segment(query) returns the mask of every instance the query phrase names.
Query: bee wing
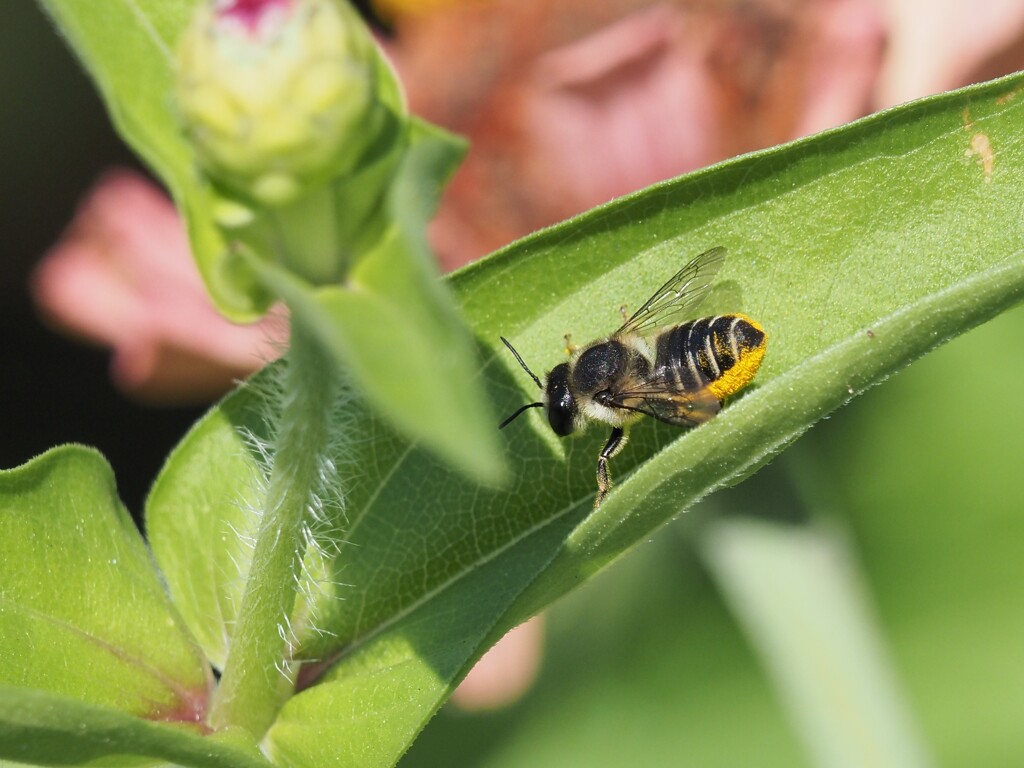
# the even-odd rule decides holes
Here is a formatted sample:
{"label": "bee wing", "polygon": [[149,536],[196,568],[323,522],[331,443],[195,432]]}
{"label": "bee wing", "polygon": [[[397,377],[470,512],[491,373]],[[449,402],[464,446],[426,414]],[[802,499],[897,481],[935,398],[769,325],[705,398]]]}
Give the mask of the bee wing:
{"label": "bee wing", "polygon": [[615,335],[626,333],[644,333],[667,324],[670,319],[686,314],[695,308],[707,295],[715,276],[724,262],[727,249],[718,246],[701,253],[688,263],[667,282],[617,330]]}
{"label": "bee wing", "polygon": [[636,388],[616,393],[609,401],[610,406],[645,414],[663,422],[684,427],[694,427],[707,421],[721,410],[721,402],[706,388],[684,391],[669,386],[667,382],[660,380],[652,380]]}

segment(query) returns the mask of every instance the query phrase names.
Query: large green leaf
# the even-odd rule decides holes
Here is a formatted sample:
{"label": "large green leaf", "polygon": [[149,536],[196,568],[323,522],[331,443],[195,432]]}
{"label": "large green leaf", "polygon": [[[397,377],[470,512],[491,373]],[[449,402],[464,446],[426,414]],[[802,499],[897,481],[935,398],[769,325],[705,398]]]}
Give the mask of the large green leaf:
{"label": "large green leaf", "polygon": [[[503,432],[515,479],[503,492],[481,488],[448,472],[428,454],[393,434],[354,399],[344,411],[337,465],[348,486],[344,543],[334,561],[330,592],[313,625],[301,629],[299,655],[336,662],[327,687],[304,690],[288,704],[269,740],[275,754],[294,756],[288,764],[311,765],[303,743],[314,737],[341,750],[352,734],[340,720],[318,720],[309,702],[329,696],[332,712],[359,712],[367,686],[355,682],[369,667],[386,676],[393,693],[380,724],[382,747],[354,757],[358,765],[386,765],[469,664],[495,636],[582,581],[709,491],[753,471],[828,412],[946,339],[995,315],[1024,296],[1024,182],[1024,99],[1016,98],[1024,79],[1017,76],[895,109],[825,134],[717,166],[637,193],[516,243],[454,276],[452,283],[488,357],[482,376],[504,413],[537,397],[536,389],[496,340],[507,335],[534,368],[546,370],[562,360],[562,335],[570,331],[579,343],[615,329],[620,305],[635,307],[692,255],[715,244],[731,251],[705,312],[742,311],[761,320],[769,334],[767,358],[753,390],[706,425],[688,434],[653,422],[638,425],[612,470],[620,485],[592,515],[595,459],[606,430],[564,441],[551,434],[539,412],[524,417]],[[247,454],[246,443],[230,433],[236,399],[255,395],[236,395],[184,442],[166,472],[176,472],[211,441],[235,442],[232,461]],[[161,559],[175,598],[215,600],[220,585],[200,571],[184,572]],[[178,509],[153,503],[147,513],[182,547],[196,535],[175,519]],[[530,567],[490,568],[514,551],[530,551]],[[214,514],[234,503],[233,481],[223,483]],[[449,608],[448,597],[464,589],[477,596]],[[395,665],[394,647],[415,663]],[[374,694],[375,707],[389,695],[380,687]],[[419,692],[413,701],[402,696],[411,685]],[[451,659],[454,647],[465,661],[461,667]],[[191,503],[183,491],[176,504]]]}
{"label": "large green leaf", "polygon": [[117,497],[110,468],[98,454],[82,447],[70,446],[53,450],[16,469],[0,472],[0,637],[4,638],[0,661],[0,685],[37,689],[115,708],[149,719],[198,723],[202,719],[211,682],[207,664],[168,599],[144,543]]}

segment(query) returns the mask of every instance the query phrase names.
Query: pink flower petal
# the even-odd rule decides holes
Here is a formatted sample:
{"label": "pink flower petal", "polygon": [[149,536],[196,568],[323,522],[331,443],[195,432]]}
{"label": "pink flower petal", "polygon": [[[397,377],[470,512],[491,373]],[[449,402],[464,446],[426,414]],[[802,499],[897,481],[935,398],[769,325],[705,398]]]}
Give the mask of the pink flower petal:
{"label": "pink flower petal", "polygon": [[[877,107],[882,108],[968,84],[973,73],[984,62],[1018,41],[1024,32],[1024,4],[1016,0],[989,0],[983,3],[972,0],[883,0],[890,36],[886,65],[878,87]],[[1017,66],[1024,64],[1024,55],[1017,54]]]}
{"label": "pink flower petal", "polygon": [[104,175],[87,195],[66,233],[42,260],[33,277],[32,288],[37,304],[54,325],[114,350],[112,370],[116,384],[136,396],[160,402],[201,402],[217,396],[231,386],[232,382],[277,356],[286,331],[280,319],[271,318],[252,326],[237,326],[222,318],[211,305],[189,250],[183,226],[173,205],[154,184],[132,172],[119,170]]}

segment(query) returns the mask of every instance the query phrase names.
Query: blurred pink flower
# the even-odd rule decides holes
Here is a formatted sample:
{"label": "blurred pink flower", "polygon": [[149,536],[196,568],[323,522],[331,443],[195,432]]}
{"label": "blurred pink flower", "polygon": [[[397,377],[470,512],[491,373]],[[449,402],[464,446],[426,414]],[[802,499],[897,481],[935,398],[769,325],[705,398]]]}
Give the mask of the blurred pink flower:
{"label": "blurred pink flower", "polygon": [[422,4],[405,0],[386,0],[395,17],[396,38],[387,47],[409,92],[412,111],[472,138],[472,150],[447,192],[431,234],[443,264],[451,269],[535,230],[651,183],[731,157],[845,123],[878,108],[1008,72],[1024,64],[1023,47],[1011,45],[1024,34],[1024,4],[1001,0],[986,5],[958,0],[755,0],[737,1],[565,0],[555,3],[491,0]]}
{"label": "blurred pink flower", "polygon": [[[885,31],[875,0],[786,0],[738,4],[720,3],[620,1],[595,3],[571,0],[550,4],[495,1],[461,4],[444,12],[396,19],[397,40],[389,49],[409,93],[412,110],[472,138],[474,147],[447,193],[432,233],[445,266],[456,266],[532,231],[644,186],[735,155],[846,122],[865,113],[880,69]],[[452,67],[452,61],[474,62],[472,67]]]}
{"label": "blurred pink flower", "polygon": [[538,615],[510,631],[481,658],[453,694],[451,701],[462,709],[475,711],[495,709],[517,700],[529,689],[538,673],[542,654],[544,638],[543,615]]}
{"label": "blurred pink flower", "polygon": [[1017,0],[990,0],[980,3],[975,0],[879,0],[884,12],[889,35],[886,64],[878,85],[874,108],[880,109],[927,95],[1010,73],[1024,66],[1024,47],[1021,39],[1024,34],[1024,4]]}
{"label": "blurred pink flower", "polygon": [[273,314],[255,326],[240,326],[229,323],[213,309],[191,256],[182,223],[171,201],[153,184],[133,171],[114,170],[103,176],[85,196],[68,230],[38,265],[32,280],[33,296],[48,321],[90,341],[113,348],[112,377],[119,387],[143,400],[165,403],[206,403],[231,387],[233,381],[279,355],[286,333],[286,324]]}

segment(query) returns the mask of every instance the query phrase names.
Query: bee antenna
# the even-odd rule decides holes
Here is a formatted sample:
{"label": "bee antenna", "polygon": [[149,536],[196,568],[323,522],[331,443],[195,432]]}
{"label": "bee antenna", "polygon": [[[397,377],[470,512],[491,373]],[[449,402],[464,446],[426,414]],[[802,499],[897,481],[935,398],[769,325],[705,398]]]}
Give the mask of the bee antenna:
{"label": "bee antenna", "polygon": [[507,418],[499,425],[499,429],[502,429],[510,423],[516,418],[528,409],[540,407],[544,407],[544,402],[533,402],[525,405],[516,410],[512,415]]}
{"label": "bee antenna", "polygon": [[[539,378],[531,371],[515,348],[511,344],[508,340],[503,337],[499,337],[504,344],[512,353],[521,366],[531,377],[540,389],[543,389],[543,385]],[[541,403],[539,404],[535,404],[526,407],[535,407],[538,405],[544,405]],[[520,413],[522,410],[521,408],[512,418]],[[511,418],[505,422],[511,421]]]}

